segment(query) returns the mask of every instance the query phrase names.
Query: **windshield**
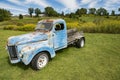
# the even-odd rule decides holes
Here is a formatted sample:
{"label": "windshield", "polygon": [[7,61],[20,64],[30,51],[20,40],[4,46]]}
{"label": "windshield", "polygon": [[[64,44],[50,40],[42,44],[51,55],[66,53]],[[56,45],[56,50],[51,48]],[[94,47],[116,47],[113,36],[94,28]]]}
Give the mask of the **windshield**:
{"label": "windshield", "polygon": [[52,23],[41,23],[43,22],[39,23],[38,24],[35,29],[35,30],[39,30],[50,31],[52,28]]}

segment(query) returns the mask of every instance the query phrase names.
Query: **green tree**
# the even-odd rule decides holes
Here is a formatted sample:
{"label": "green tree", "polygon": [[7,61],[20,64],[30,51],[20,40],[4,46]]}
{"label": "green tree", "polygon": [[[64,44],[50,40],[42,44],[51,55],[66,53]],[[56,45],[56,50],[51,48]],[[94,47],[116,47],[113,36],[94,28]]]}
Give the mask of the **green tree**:
{"label": "green tree", "polygon": [[85,14],[87,14],[87,9],[86,8],[82,8],[80,9],[76,9],[78,10],[74,13],[77,15],[81,16]]}
{"label": "green tree", "polygon": [[118,8],[118,11],[120,11],[120,8]]}
{"label": "green tree", "polygon": [[120,12],[120,8],[118,8],[119,13]]}
{"label": "green tree", "polygon": [[107,17],[105,18],[109,18],[109,13],[107,11],[106,15]]}
{"label": "green tree", "polygon": [[51,16],[58,16],[59,14],[51,7],[46,7],[45,10],[45,14],[50,17]]}
{"label": "green tree", "polygon": [[111,15],[114,16],[115,16],[115,12],[116,11],[112,10]]}
{"label": "green tree", "polygon": [[68,13],[64,15],[66,16],[64,17],[69,17],[71,15]]}
{"label": "green tree", "polygon": [[100,16],[104,16],[107,15],[108,12],[107,11],[105,8],[99,8],[96,12],[96,14]]}
{"label": "green tree", "polygon": [[9,20],[11,19],[11,15],[13,14],[9,13],[11,12],[5,9],[1,9],[0,7],[0,21]]}
{"label": "green tree", "polygon": [[34,8],[28,8],[28,12],[32,18],[33,11],[34,13]]}
{"label": "green tree", "polygon": [[75,11],[76,15],[82,16],[81,15],[80,9],[77,9],[76,13]]}
{"label": "green tree", "polygon": [[89,14],[95,14],[96,10],[96,8],[90,8],[89,10]]}
{"label": "green tree", "polygon": [[61,16],[64,16],[64,12],[62,10]]}
{"label": "green tree", "polygon": [[0,16],[0,22],[5,20],[4,19],[4,18],[1,14]]}
{"label": "green tree", "polygon": [[19,19],[23,19],[23,15],[21,14],[19,14]]}
{"label": "green tree", "polygon": [[42,11],[38,8],[37,9],[36,7],[35,12],[37,18],[41,12]]}
{"label": "green tree", "polygon": [[75,16],[76,18],[75,13],[70,13],[69,18],[75,18]]}

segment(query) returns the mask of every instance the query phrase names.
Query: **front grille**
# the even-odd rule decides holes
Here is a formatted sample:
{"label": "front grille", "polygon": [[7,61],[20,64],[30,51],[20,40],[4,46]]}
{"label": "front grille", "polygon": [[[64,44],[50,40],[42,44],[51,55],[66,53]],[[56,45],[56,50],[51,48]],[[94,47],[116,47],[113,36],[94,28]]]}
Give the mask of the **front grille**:
{"label": "front grille", "polygon": [[18,59],[17,54],[16,46],[8,46],[8,49],[11,60],[13,60]]}

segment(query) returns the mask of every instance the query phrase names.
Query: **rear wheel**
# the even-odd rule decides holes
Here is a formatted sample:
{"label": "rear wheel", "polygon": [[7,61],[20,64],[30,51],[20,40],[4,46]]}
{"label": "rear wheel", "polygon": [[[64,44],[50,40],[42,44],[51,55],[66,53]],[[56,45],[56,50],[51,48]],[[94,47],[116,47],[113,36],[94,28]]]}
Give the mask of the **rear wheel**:
{"label": "rear wheel", "polygon": [[36,70],[38,70],[44,68],[47,64],[49,60],[49,57],[47,53],[43,52],[40,53],[34,57],[31,63],[32,68]]}
{"label": "rear wheel", "polygon": [[83,38],[81,38],[76,41],[76,46],[77,48],[81,48],[84,47],[85,43],[85,39]]}

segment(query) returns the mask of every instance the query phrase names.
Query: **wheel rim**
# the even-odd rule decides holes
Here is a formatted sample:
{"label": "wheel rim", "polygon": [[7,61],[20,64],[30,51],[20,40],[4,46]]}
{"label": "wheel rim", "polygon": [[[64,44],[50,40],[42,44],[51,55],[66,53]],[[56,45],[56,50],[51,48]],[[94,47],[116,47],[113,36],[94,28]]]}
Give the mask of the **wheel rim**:
{"label": "wheel rim", "polygon": [[40,69],[46,66],[46,65],[48,61],[48,59],[46,55],[42,55],[38,58],[37,65],[39,69]]}
{"label": "wheel rim", "polygon": [[84,40],[82,38],[81,43],[81,47],[84,47]]}

